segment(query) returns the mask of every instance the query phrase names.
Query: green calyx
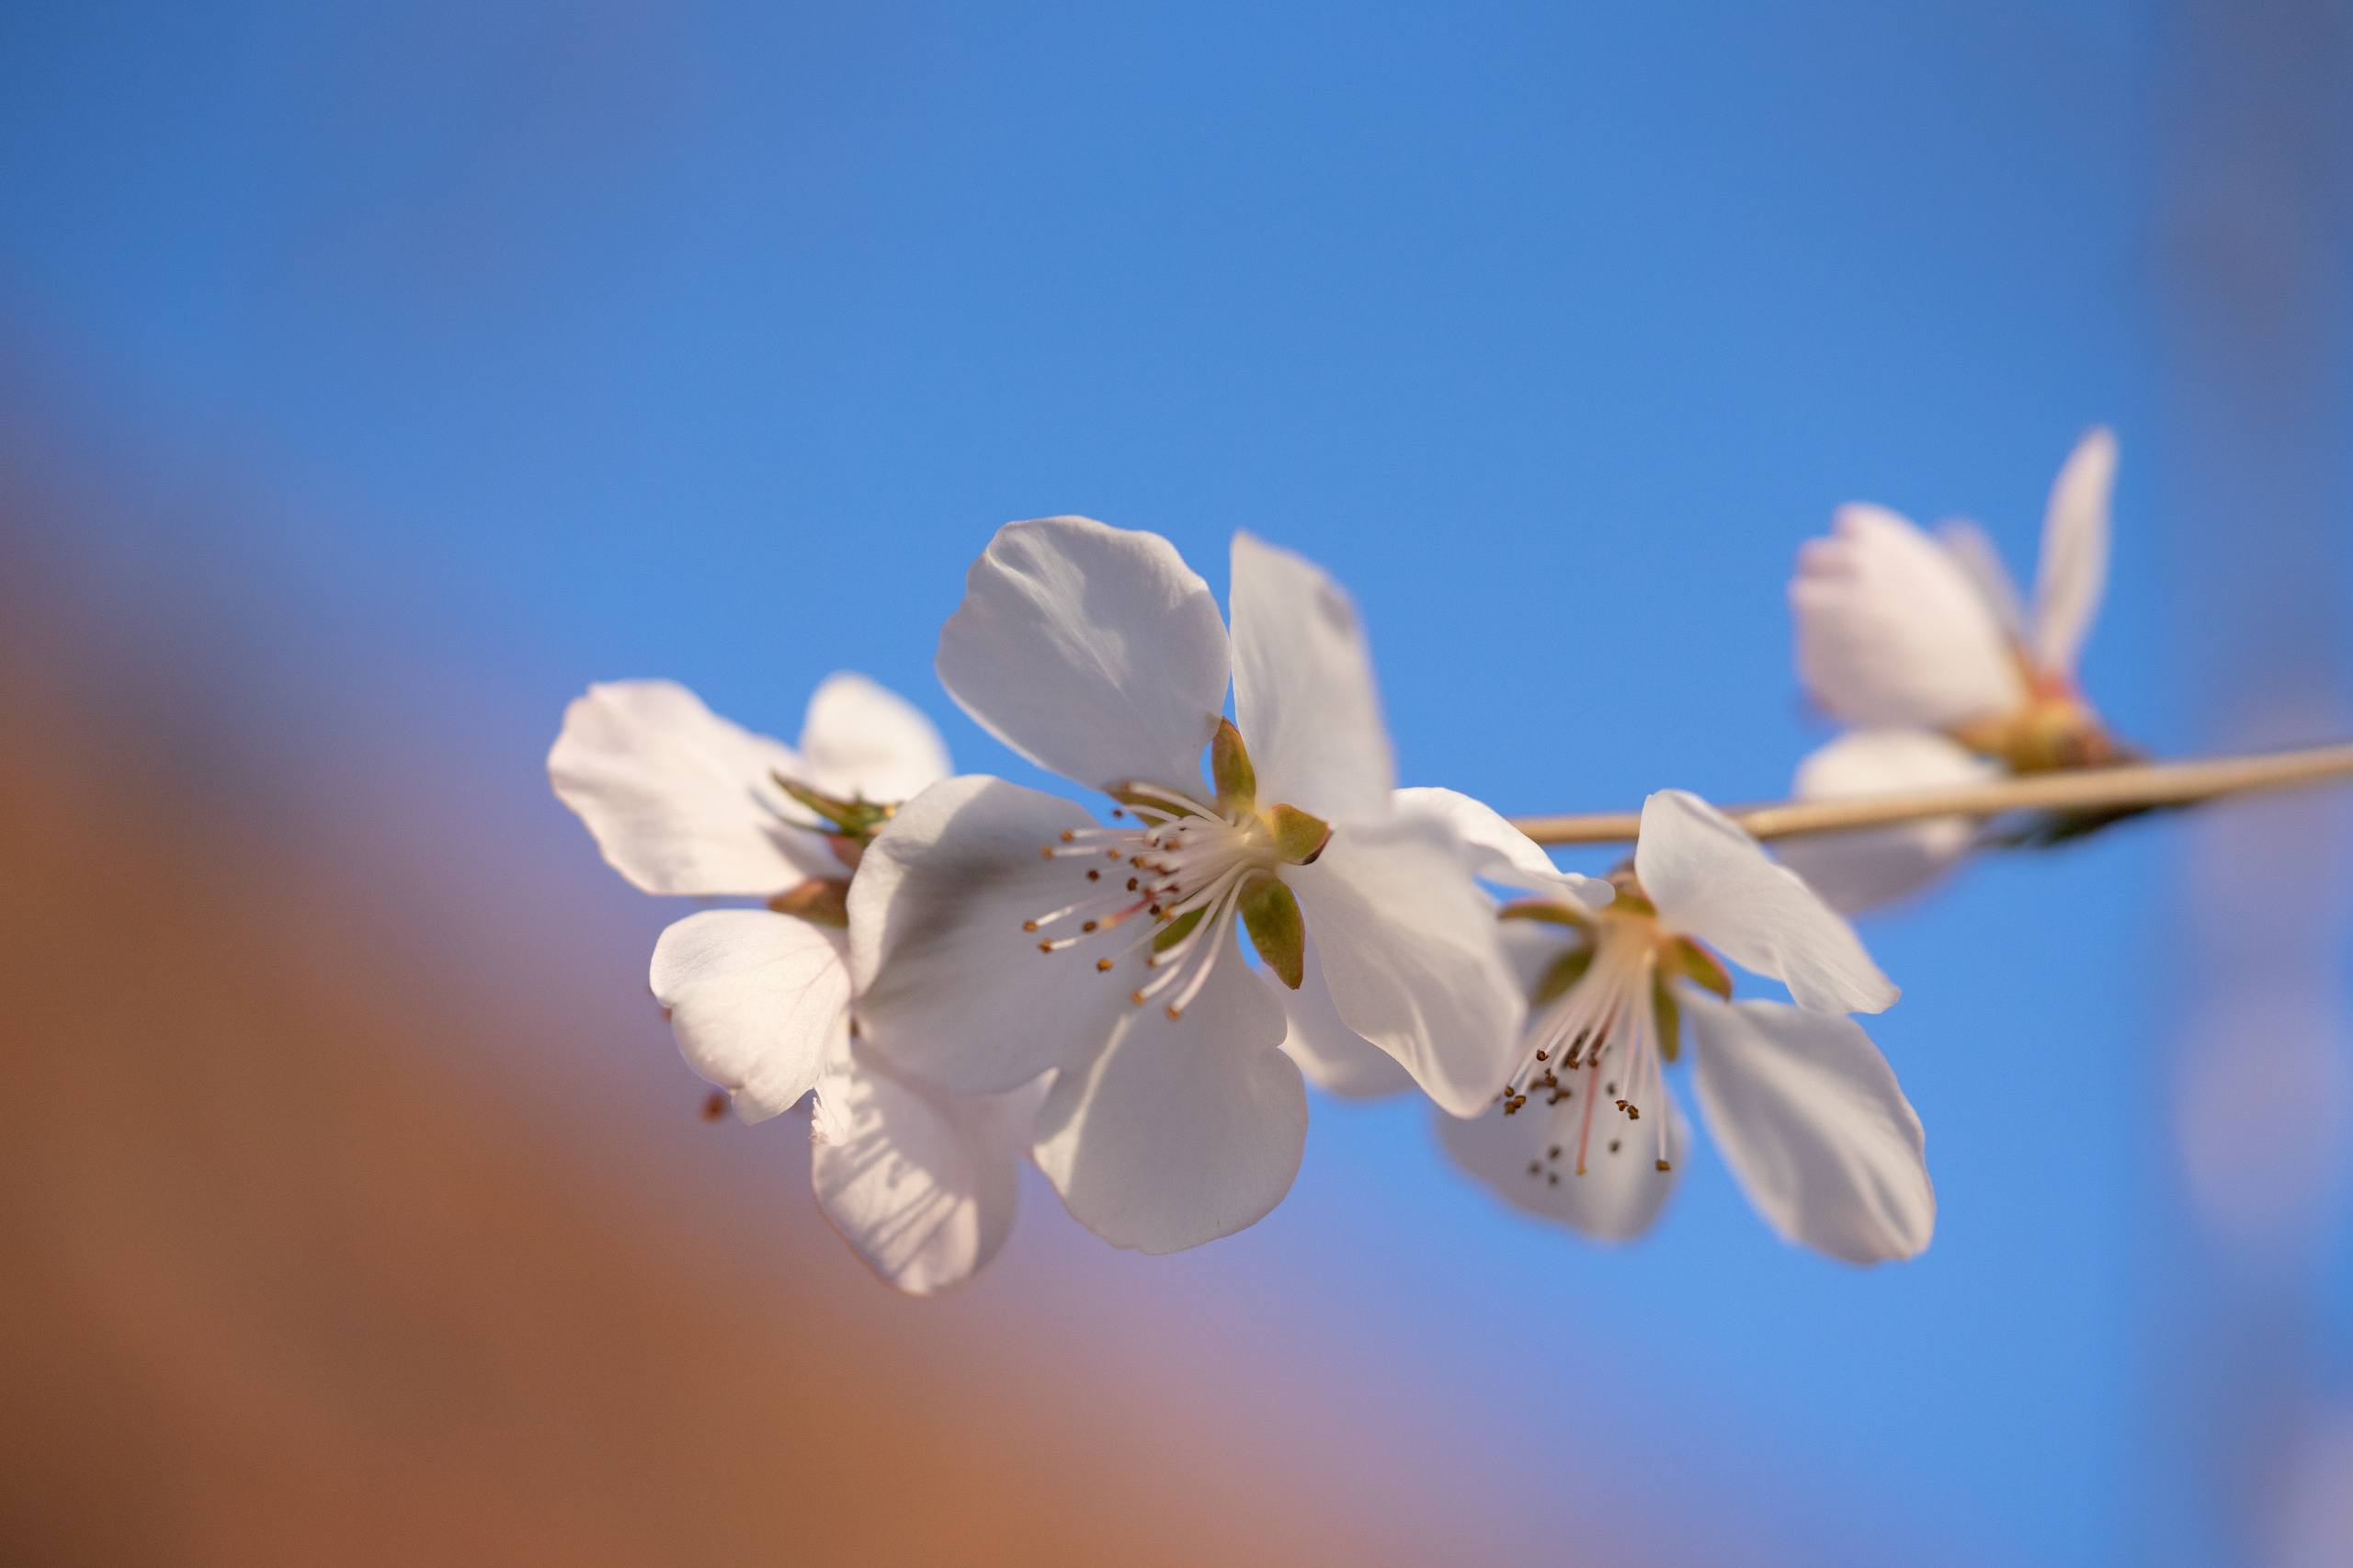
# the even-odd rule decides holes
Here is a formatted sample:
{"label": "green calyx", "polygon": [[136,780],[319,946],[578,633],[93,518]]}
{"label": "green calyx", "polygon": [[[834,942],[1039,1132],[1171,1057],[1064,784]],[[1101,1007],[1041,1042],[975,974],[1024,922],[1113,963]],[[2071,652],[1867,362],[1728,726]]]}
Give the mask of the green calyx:
{"label": "green calyx", "polygon": [[1305,927],[1303,915],[1294,894],[1277,876],[1256,875],[1244,885],[1239,899],[1239,911],[1253,945],[1267,966],[1291,989],[1299,989],[1303,978]]}
{"label": "green calyx", "polygon": [[1659,974],[1654,978],[1652,1002],[1661,1059],[1670,1063],[1677,1061],[1679,1056],[1680,1006],[1667,974]]}
{"label": "green calyx", "polygon": [[1688,937],[1677,937],[1667,944],[1661,956],[1661,983],[1672,976],[1688,979],[1726,1001],[1731,1001],[1733,988],[1732,977],[1721,961],[1706,949]]}
{"label": "green calyx", "polygon": [[1155,935],[1152,945],[1154,952],[1165,952],[1189,935],[1199,923],[1205,913],[1205,908],[1197,907],[1167,922]]}
{"label": "green calyx", "polygon": [[1256,810],[1256,777],[1239,731],[1231,721],[1221,717],[1211,747],[1211,771],[1220,808],[1232,820],[1246,815]]}
{"label": "green calyx", "polygon": [[1597,924],[1592,913],[1581,905],[1548,899],[1528,899],[1504,904],[1497,912],[1498,918],[1505,920],[1523,920],[1562,926],[1587,932],[1594,931]]}
{"label": "green calyx", "polygon": [[817,926],[846,929],[849,924],[847,909],[847,881],[813,878],[769,900],[767,907],[777,913],[799,918]]}
{"label": "green calyx", "polygon": [[1540,978],[1530,998],[1531,1007],[1540,1007],[1559,999],[1585,977],[1595,958],[1595,949],[1588,945],[1570,948],[1555,959]]}
{"label": "green calyx", "polygon": [[1278,856],[1285,864],[1303,866],[1313,863],[1321,854],[1331,837],[1332,828],[1321,819],[1288,804],[1279,804],[1261,814],[1271,834]]}
{"label": "green calyx", "polygon": [[869,801],[860,797],[845,798],[830,795],[772,770],[771,778],[783,792],[819,817],[829,830],[830,835],[847,841],[851,846],[863,847],[896,812],[897,804]]}

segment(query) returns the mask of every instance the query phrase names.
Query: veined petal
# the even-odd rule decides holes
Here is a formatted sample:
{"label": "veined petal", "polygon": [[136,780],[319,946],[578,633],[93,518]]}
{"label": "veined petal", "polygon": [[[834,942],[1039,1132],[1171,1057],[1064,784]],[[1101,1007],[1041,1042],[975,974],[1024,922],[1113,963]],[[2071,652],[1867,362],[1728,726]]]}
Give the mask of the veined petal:
{"label": "veined petal", "polygon": [[863,676],[843,671],[828,677],[812,697],[801,737],[803,782],[837,798],[889,803],[904,802],[950,772],[945,745],[931,722],[908,701]]}
{"label": "veined petal", "polygon": [[2048,503],[2036,588],[2033,646],[2038,663],[2045,669],[2072,676],[2104,593],[2109,551],[2110,500],[2118,457],[2115,437],[2104,426],[2089,431],[2071,454],[2056,479]]}
{"label": "veined petal", "polygon": [[[1795,872],[1834,909],[1851,915],[1900,898],[1935,881],[1966,854],[1976,835],[1976,824],[1968,817],[1949,816],[1882,828],[1790,837],[1775,846],[1779,862]],[[1965,785],[1997,776],[2000,767],[1934,732],[1912,730],[1861,730],[1843,734],[1810,755],[1797,770],[1793,793],[1800,799],[1828,799]]]}
{"label": "veined petal", "polygon": [[1936,1208],[1920,1122],[1879,1050],[1853,1019],[1760,1001],[1727,1005],[1687,986],[1682,1000],[1696,1041],[1695,1087],[1709,1128],[1754,1206],[1783,1237],[1855,1264],[1912,1257],[1927,1247],[1933,1233]]}
{"label": "veined petal", "polygon": [[[1642,1122],[1630,1122],[1607,1103],[1594,1108],[1584,1173],[1578,1174],[1576,1157],[1586,1111],[1585,1078],[1577,1077],[1574,1094],[1552,1106],[1534,1097],[1516,1114],[1506,1116],[1498,1107],[1472,1119],[1436,1117],[1440,1142],[1456,1163],[1516,1209],[1568,1225],[1585,1234],[1609,1243],[1629,1240],[1649,1230],[1671,1196],[1683,1164],[1687,1135],[1671,1092],[1644,1104]],[[1669,1170],[1660,1171],[1662,1132]]]}
{"label": "veined petal", "polygon": [[1353,601],[1320,567],[1245,532],[1236,532],[1232,548],[1233,674],[1237,722],[1256,767],[1260,800],[1295,805],[1330,822],[1385,812],[1394,779],[1393,757],[1375,685],[1369,648]]}
{"label": "veined petal", "polygon": [[842,933],[765,910],[727,909],[700,912],[669,926],[659,939],[651,963],[650,988],[669,1017],[680,1051],[698,1074],[729,1090],[736,1113],[746,1123],[761,1121],[791,1107],[814,1085],[825,1066],[847,1048],[851,994]]}
{"label": "veined petal", "polygon": [[1403,815],[1431,820],[1451,834],[1462,847],[1466,868],[1478,879],[1599,907],[1612,901],[1612,892],[1608,882],[1558,869],[1542,848],[1489,806],[1458,791],[1436,787],[1411,787],[1393,791],[1394,809]]}
{"label": "veined petal", "polygon": [[1112,1244],[1155,1254],[1182,1250],[1244,1229],[1268,1212],[1290,1188],[1303,1149],[1308,1107],[1299,1069],[1279,1049],[1285,1018],[1267,983],[1247,968],[1231,935],[1209,982],[1178,1022],[1157,1008],[1134,1008],[1096,1061],[1059,1074],[1038,1118],[1034,1155],[1076,1219]]}
{"label": "veined petal", "polygon": [[1024,924],[1069,901],[1073,874],[1069,863],[1040,857],[1064,829],[1090,826],[1088,815],[1073,802],[994,778],[969,775],[937,783],[902,809],[868,846],[848,894],[851,958],[866,1044],[905,1073],[954,1094],[1007,1092],[1049,1069],[1084,1062],[1106,1045],[1136,983],[1133,964],[1099,973],[1082,951],[1044,953]]}
{"label": "veined petal", "polygon": [[801,829],[814,821],[774,785],[772,771],[796,772],[801,763],[790,748],[716,716],[688,688],[665,679],[599,683],[571,703],[547,763],[553,791],[586,824],[608,862],[642,891],[663,894],[759,896],[782,891],[813,875],[838,875],[841,869],[820,835]]}
{"label": "veined petal", "polygon": [[1900,993],[1872,961],[1854,930],[1794,873],[1772,861],[1756,841],[1705,801],[1683,790],[1661,790],[1646,799],[1635,854],[1636,876],[1667,929],[1700,938],[1752,971],[1781,980],[1802,1007],[1828,1012],[1878,1012],[1893,1004]]}
{"label": "veined petal", "polygon": [[1352,1030],[1339,1018],[1317,959],[1312,932],[1307,943],[1302,984],[1296,990],[1284,990],[1279,997],[1289,1021],[1283,1049],[1298,1064],[1309,1081],[1329,1093],[1347,1097],[1374,1097],[1412,1088],[1412,1078],[1396,1060]]}
{"label": "veined petal", "polygon": [[1907,520],[1879,506],[1852,505],[1838,509],[1831,537],[1811,540],[1802,548],[1789,595],[1796,620],[1799,675],[1816,702],[1850,724],[1943,728],[2013,710],[2025,698],[2023,679],[1995,614],[1955,559]]}
{"label": "veined petal", "polygon": [[966,597],[942,631],[936,669],[949,693],[984,728],[1032,761],[1087,787],[1103,788],[1133,778],[1198,791],[1201,754],[1222,710],[1229,670],[1228,639],[1214,597],[1165,538],[1113,528],[1085,517],[1063,517],[1008,524],[1000,529],[968,574]]}
{"label": "veined petal", "polygon": [[1321,859],[1286,874],[1301,903],[1338,1017],[1354,1031],[1394,1057],[1437,1103],[1455,1116],[1473,1115],[1490,1101],[1510,1070],[1526,1006],[1504,956],[1491,904],[1462,868],[1452,835],[1426,819],[1392,816],[1352,823],[1337,829]]}
{"label": "veined petal", "polygon": [[817,1085],[818,1107],[813,1121],[813,1186],[823,1212],[876,1274],[902,1290],[923,1296],[961,1282],[994,1257],[1010,1233],[1017,1201],[1018,1166],[1043,1085],[1026,1086],[1008,1095],[963,1097],[943,1095],[902,1079],[864,1053],[844,1058]]}

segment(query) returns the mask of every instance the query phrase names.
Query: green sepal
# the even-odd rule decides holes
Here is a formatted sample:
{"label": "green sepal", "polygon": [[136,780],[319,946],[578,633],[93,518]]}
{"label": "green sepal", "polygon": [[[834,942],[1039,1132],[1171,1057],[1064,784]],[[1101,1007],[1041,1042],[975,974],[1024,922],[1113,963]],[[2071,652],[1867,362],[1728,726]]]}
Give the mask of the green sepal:
{"label": "green sepal", "polygon": [[1614,897],[1609,907],[1621,914],[1655,917],[1657,912],[1654,903],[1644,894],[1631,885],[1613,881]]}
{"label": "green sepal", "polygon": [[836,835],[862,847],[889,821],[898,808],[893,804],[869,801],[861,798],[846,799],[824,793],[771,769],[771,778],[784,793],[820,818]]}
{"label": "green sepal", "polygon": [[1261,875],[1245,883],[1239,900],[1239,909],[1253,944],[1265,964],[1290,988],[1296,990],[1302,983],[1305,929],[1303,915],[1293,892],[1277,877]]}
{"label": "green sepal", "polygon": [[1668,949],[1666,975],[1687,978],[1726,1001],[1731,1001],[1733,988],[1732,977],[1722,964],[1710,952],[1687,937],[1677,937]]}
{"label": "green sepal", "polygon": [[1318,858],[1330,839],[1332,828],[1321,819],[1289,804],[1277,804],[1263,815],[1273,835],[1278,855],[1287,864],[1302,866],[1311,864]]}
{"label": "green sepal", "polygon": [[1152,947],[1156,953],[1165,951],[1183,939],[1199,925],[1205,912],[1205,907],[1197,907],[1175,918],[1154,936]]}
{"label": "green sepal", "polygon": [[1256,789],[1256,773],[1239,732],[1231,721],[1221,717],[1211,748],[1211,771],[1220,807],[1230,817],[1245,816],[1255,810]]}
{"label": "green sepal", "polygon": [[1583,978],[1594,960],[1595,949],[1588,946],[1578,946],[1566,950],[1549,966],[1538,982],[1530,999],[1531,1007],[1544,1006],[1563,996]]}
{"label": "green sepal", "polygon": [[1679,1055],[1680,1008],[1668,977],[1662,974],[1654,977],[1653,983],[1653,1008],[1661,1058],[1667,1062],[1677,1062]]}
{"label": "green sepal", "polygon": [[848,925],[846,898],[848,882],[834,879],[812,878],[768,900],[767,907],[774,912],[799,918],[814,925],[836,928],[847,928]]}
{"label": "green sepal", "polygon": [[1595,926],[1594,916],[1584,905],[1546,899],[1527,899],[1504,904],[1497,912],[1499,919],[1533,921],[1573,927],[1581,931],[1590,931]]}

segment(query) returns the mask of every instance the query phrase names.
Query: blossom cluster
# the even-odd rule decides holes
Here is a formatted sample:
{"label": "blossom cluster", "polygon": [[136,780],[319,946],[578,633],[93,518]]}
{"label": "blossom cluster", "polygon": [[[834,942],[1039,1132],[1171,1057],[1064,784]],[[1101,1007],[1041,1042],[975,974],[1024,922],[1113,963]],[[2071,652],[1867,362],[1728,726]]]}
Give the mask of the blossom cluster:
{"label": "blossom cluster", "polygon": [[[1897,1000],[1846,915],[1931,881],[1969,847],[1976,824],[1956,819],[1821,838],[1774,858],[1726,815],[1680,790],[1650,796],[1631,858],[1601,879],[1568,872],[1489,806],[1445,788],[1399,788],[1366,635],[1349,597],[1317,565],[1245,533],[1233,539],[1228,612],[1165,538],[1065,516],[1006,524],[981,553],[940,638],[936,669],[947,693],[993,736],[1072,787],[1068,795],[952,770],[942,738],[913,705],[857,675],[836,674],[817,687],[795,746],[743,730],[669,681],[597,684],[572,704],[548,762],[552,785],[619,872],[645,892],[736,902],[687,915],[661,935],[649,981],[686,1059],[750,1123],[809,1104],[813,1187],[824,1213],[881,1278],[916,1294],[957,1284],[990,1260],[1009,1234],[1024,1161],[1035,1163],[1074,1218],[1117,1246],[1173,1253],[1248,1227],[1284,1199],[1302,1157],[1310,1081],[1339,1096],[1415,1091],[1432,1102],[1447,1152],[1513,1205],[1607,1240],[1644,1231],[1670,1195],[1688,1134],[1666,1080],[1687,1057],[1699,1114],[1758,1213],[1784,1238],[1855,1263],[1912,1257],[1928,1244],[1936,1213],[1920,1120],[1857,1017]],[[1852,728],[1799,769],[1801,794],[1835,795],[2105,759],[2113,749],[2073,678],[2103,578],[2113,441],[2096,431],[2070,460],[2054,491],[2031,613],[1973,528],[1932,537],[1884,509],[1853,506],[1802,553],[1792,589],[1801,676],[1822,707]],[[1779,983],[1790,1000],[1740,996],[1735,971]]]}

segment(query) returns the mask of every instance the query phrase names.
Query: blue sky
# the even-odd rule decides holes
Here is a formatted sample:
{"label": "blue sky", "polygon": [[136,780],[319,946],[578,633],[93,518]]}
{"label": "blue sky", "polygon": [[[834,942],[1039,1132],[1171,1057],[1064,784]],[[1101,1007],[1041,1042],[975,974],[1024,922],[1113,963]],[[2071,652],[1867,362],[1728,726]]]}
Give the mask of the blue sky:
{"label": "blue sky", "polygon": [[[2168,689],[2167,583],[2154,541],[2150,20],[2131,5],[1244,6],[236,7],[17,7],[0,27],[0,196],[15,216],[0,266],[8,334],[139,460],[265,474],[275,506],[196,538],[161,514],[92,553],[186,561],[233,603],[255,657],[295,636],[367,661],[380,698],[472,759],[480,799],[581,856],[537,773],[563,700],[593,677],[675,676],[742,721],[790,735],[819,676],[863,668],[926,706],[965,766],[1026,774],[938,691],[929,657],[969,559],[1004,519],[1072,510],[1167,533],[1222,590],[1228,534],[1243,526],[1322,560],[1356,592],[1370,623],[1404,774],[1524,811],[1624,806],[1667,784],[1733,801],[1775,794],[1818,729],[1794,695],[1782,585],[1793,549],[1847,498],[1980,519],[2023,568],[2055,466],[2089,423],[2121,432],[2117,572],[2086,676],[2124,730],[2164,750],[2198,739]],[[1712,1468],[1862,1557],[1938,1562],[2115,1560],[2159,1473],[2135,1434],[2143,1236],[2162,1222],[2146,1091],[2086,1092],[2068,1064],[2145,1052],[2170,839],[2153,828],[2032,864],[2001,864],[1867,933],[1907,998],[1874,1028],[1927,1121],[1943,1210],[1937,1246],[1913,1267],[1857,1274],[1780,1247],[1705,1156],[1650,1244],[1596,1251],[1508,1215],[1443,1167],[1412,1108],[1317,1105],[1307,1173],[1274,1221],[1186,1267],[1263,1282],[1339,1358],[1383,1358],[1399,1397],[1469,1465],[1499,1466],[1560,1426],[1661,1460],[1660,1495],[1702,1428]],[[324,744],[350,716],[286,660],[257,727]],[[1489,1352],[1530,1332],[1608,1350],[1495,1381]]]}

